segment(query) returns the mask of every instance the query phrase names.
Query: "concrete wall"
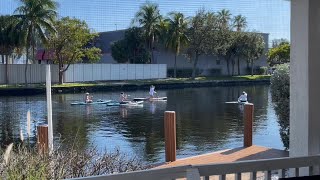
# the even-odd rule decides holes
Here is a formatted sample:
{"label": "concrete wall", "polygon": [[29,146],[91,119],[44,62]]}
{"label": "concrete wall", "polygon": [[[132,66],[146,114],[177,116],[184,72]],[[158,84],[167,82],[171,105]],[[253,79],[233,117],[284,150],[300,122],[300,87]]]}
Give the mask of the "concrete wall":
{"label": "concrete wall", "polygon": [[[120,80],[152,79],[165,78],[167,77],[167,65],[163,64],[72,64],[69,68],[64,75],[64,82],[74,82],[97,81]],[[32,64],[28,66],[27,75],[27,79],[28,83],[45,83],[45,74],[46,76],[45,68],[46,64]],[[9,84],[21,84],[25,83],[25,65],[19,64],[8,64],[9,80]],[[59,79],[58,74],[58,65],[51,65],[52,79],[52,83],[57,83]],[[0,84],[5,84],[5,65],[0,64]]]}

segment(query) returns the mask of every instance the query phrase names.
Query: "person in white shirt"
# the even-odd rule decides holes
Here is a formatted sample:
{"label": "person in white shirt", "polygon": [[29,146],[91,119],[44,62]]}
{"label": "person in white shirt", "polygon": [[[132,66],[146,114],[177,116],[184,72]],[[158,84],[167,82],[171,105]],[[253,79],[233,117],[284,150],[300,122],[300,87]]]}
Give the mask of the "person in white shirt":
{"label": "person in white shirt", "polygon": [[247,93],[243,91],[242,95],[238,98],[238,102],[247,102]]}
{"label": "person in white shirt", "polygon": [[92,96],[90,96],[89,93],[86,93],[85,96],[85,103],[92,103],[93,102],[92,98],[94,97]]}
{"label": "person in white shirt", "polygon": [[150,87],[150,91],[149,92],[150,98],[154,98],[156,91],[155,90],[155,86],[151,85]]}
{"label": "person in white shirt", "polygon": [[123,92],[121,92],[120,95],[120,102],[124,102],[128,100],[127,99],[128,95]]}

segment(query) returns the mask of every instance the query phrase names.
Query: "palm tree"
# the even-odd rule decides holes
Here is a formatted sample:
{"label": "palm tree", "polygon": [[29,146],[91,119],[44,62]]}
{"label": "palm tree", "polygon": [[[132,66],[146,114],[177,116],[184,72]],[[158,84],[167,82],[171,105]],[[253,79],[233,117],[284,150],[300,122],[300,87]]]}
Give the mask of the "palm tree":
{"label": "palm tree", "polygon": [[233,26],[236,30],[237,31],[239,32],[244,30],[247,26],[247,24],[246,17],[245,17],[241,15],[238,15],[234,17],[233,22]]}
{"label": "palm tree", "polygon": [[2,63],[6,62],[6,69],[5,67],[6,75],[6,84],[10,83],[9,82],[8,70],[9,58],[14,52],[15,50],[19,48],[21,44],[20,41],[19,34],[19,30],[15,28],[15,24],[18,20],[14,17],[10,16],[6,15],[8,16],[0,16],[0,53],[2,57]]}
{"label": "palm tree", "polygon": [[22,35],[26,50],[26,55],[25,78],[25,82],[27,86],[27,68],[29,56],[29,48],[32,47],[32,59],[35,60],[35,49],[37,40],[43,42],[47,40],[47,32],[55,33],[55,29],[53,23],[57,15],[56,9],[58,4],[53,0],[19,0],[23,4],[15,10],[16,15],[15,16],[19,19],[19,23],[17,23],[17,28],[21,29],[23,35]]}
{"label": "palm tree", "polygon": [[187,33],[188,27],[188,19],[184,17],[183,13],[177,12],[172,12],[170,13],[169,14],[169,18],[165,20],[168,22],[168,31],[165,46],[170,49],[174,51],[175,55],[174,68],[174,75],[175,79],[177,75],[177,56],[179,55],[181,47],[185,46],[188,44],[189,40],[186,33]]}
{"label": "palm tree", "polygon": [[220,26],[223,29],[228,29],[229,27],[229,22],[231,19],[231,15],[232,15],[229,10],[223,9],[222,10],[218,12],[218,18]]}
{"label": "palm tree", "polygon": [[[240,58],[242,50],[241,44],[242,45],[243,43],[241,42],[241,33],[247,26],[247,24],[246,17],[245,17],[241,15],[238,15],[234,17],[233,22],[233,26],[236,30],[238,34],[238,38],[240,38],[239,40],[240,40],[237,45],[237,61],[238,71],[238,75],[242,74],[240,72]],[[234,62],[233,63],[234,65]]]}
{"label": "palm tree", "polygon": [[141,6],[139,11],[137,12],[135,16],[134,21],[139,23],[139,25],[143,28],[146,40],[146,43],[148,48],[151,53],[151,63],[155,62],[154,61],[154,57],[153,54],[154,44],[156,37],[157,28],[159,27],[160,22],[162,18],[160,14],[160,11],[157,4],[151,3],[147,3],[142,6]]}

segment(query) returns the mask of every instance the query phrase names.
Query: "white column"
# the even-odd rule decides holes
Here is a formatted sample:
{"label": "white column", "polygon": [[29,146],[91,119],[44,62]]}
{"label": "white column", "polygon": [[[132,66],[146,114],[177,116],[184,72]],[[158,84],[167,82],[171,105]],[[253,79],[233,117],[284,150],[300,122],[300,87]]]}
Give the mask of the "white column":
{"label": "white column", "polygon": [[51,88],[51,75],[50,64],[46,65],[46,86],[47,104],[47,112],[48,130],[48,140],[49,152],[51,153],[53,149],[53,133],[52,116],[52,105]]}
{"label": "white column", "polygon": [[290,157],[312,155],[320,153],[320,0],[291,0],[291,43],[290,84]]}

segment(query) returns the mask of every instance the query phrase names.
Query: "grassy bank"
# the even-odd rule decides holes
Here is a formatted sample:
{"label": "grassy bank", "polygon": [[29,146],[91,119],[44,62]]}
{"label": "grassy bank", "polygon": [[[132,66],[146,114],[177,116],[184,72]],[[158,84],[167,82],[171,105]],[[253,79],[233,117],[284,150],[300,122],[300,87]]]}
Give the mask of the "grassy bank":
{"label": "grassy bank", "polygon": [[133,80],[115,81],[101,82],[79,83],[67,83],[60,85],[56,84],[51,87],[55,88],[59,88],[70,87],[68,88],[75,87],[84,87],[103,86],[132,85],[155,84],[161,84],[182,83],[186,83],[191,82],[195,83],[197,82],[202,83],[200,82],[221,81],[244,81],[253,80],[251,81],[260,80],[270,80],[270,76],[268,75],[256,75],[252,76],[249,75],[245,76],[235,76],[229,77],[231,76],[223,77],[198,77],[194,79],[188,78],[168,78],[164,79],[148,80]]}
{"label": "grassy bank", "polygon": [[[52,89],[53,93],[72,93],[88,91],[88,92],[105,91],[122,91],[142,89],[147,89],[151,85],[155,85],[159,89],[187,88],[192,87],[231,86],[240,85],[248,85],[265,84],[270,82],[270,76],[266,75],[256,75],[252,76],[248,75],[249,76],[215,77],[198,77],[194,79],[188,78],[168,78],[164,79],[144,80],[134,80],[112,81],[98,81],[94,82],[72,83],[65,83],[61,85],[57,84],[52,84]],[[0,95],[6,96],[15,95],[24,95],[45,94],[46,91],[45,84],[31,84],[26,88],[23,83],[19,85],[0,85]]]}

